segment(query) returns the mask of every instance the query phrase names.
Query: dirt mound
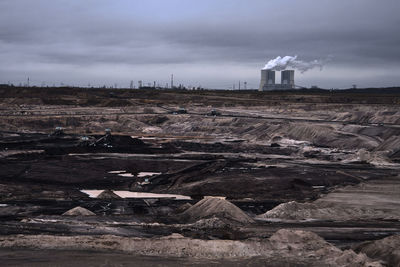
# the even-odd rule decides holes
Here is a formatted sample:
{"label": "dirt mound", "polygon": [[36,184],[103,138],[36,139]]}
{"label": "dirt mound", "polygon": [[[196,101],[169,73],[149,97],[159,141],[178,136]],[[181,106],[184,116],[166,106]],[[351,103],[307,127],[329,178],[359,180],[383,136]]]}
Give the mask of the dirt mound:
{"label": "dirt mound", "polygon": [[105,190],[96,197],[99,199],[121,199],[121,197],[116,194],[111,190]]}
{"label": "dirt mound", "polygon": [[258,219],[270,219],[293,220],[332,220],[339,221],[354,220],[376,218],[384,218],[388,216],[379,211],[367,208],[345,207],[339,207],[322,203],[299,203],[295,201],[290,201],[292,202],[283,203],[271,210],[263,214],[257,216]]}
{"label": "dirt mound", "polygon": [[79,206],[77,207],[76,207],[67,211],[61,215],[68,216],[91,216],[96,215],[96,214],[92,212],[87,209],[83,208]]}
{"label": "dirt mound", "polygon": [[191,207],[193,206],[189,203],[186,203],[178,207],[175,211],[175,213],[179,214],[180,213],[184,212],[185,211]]}
{"label": "dirt mound", "polygon": [[299,203],[295,201],[290,201],[292,202],[283,203],[279,205],[273,209],[261,215],[257,216],[257,218],[262,219],[272,219],[293,220],[297,220],[318,219],[330,219],[332,216],[332,208],[321,208],[314,204],[310,203]]}
{"label": "dirt mound", "polygon": [[252,223],[254,220],[247,215],[239,208],[233,204],[226,200],[220,198],[214,197],[207,197],[198,202],[180,215],[186,221],[190,222],[194,222],[201,219],[205,219],[213,217],[217,217],[226,220],[245,224]]}
{"label": "dirt mound", "polygon": [[[347,250],[343,251],[329,243],[315,233],[301,230],[295,230],[281,229],[272,235],[269,240],[273,248],[279,251],[280,255],[285,255],[287,253],[288,257],[292,253],[300,252],[307,254],[307,257],[315,260],[326,266],[382,266],[377,262],[373,262],[364,254],[358,254],[351,250]],[[321,266],[318,263],[317,266]]]}
{"label": "dirt mound", "polygon": [[393,235],[380,240],[365,242],[358,245],[354,248],[355,251],[365,253],[369,257],[378,260],[382,260],[389,266],[400,267],[400,235]]}

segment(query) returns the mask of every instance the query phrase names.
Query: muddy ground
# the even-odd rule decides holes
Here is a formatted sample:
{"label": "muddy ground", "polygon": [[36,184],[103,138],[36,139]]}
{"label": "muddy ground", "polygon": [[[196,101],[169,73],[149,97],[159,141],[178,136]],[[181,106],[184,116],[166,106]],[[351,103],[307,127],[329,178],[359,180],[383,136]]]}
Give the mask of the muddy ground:
{"label": "muddy ground", "polygon": [[[41,266],[64,260],[71,255],[78,255],[81,265],[96,265],[105,261],[120,267],[130,260],[145,265],[164,264],[168,266],[187,264],[204,265],[325,266],[391,266],[397,259],[375,256],[370,251],[367,258],[359,248],[363,242],[371,242],[400,234],[400,175],[400,95],[396,90],[355,92],[287,92],[275,93],[244,92],[125,90],[95,90],[71,88],[1,88],[0,119],[0,239],[1,252],[9,265]],[[248,253],[226,254],[225,247],[248,246]],[[61,243],[48,244],[36,241],[52,237]],[[260,242],[270,253],[260,252],[252,242]],[[131,248],[134,243],[146,245],[147,251]],[[75,207],[82,207],[71,212],[76,216],[62,215]],[[186,252],[172,250],[170,246],[186,248]],[[208,245],[199,242],[216,246],[214,252],[207,252]],[[180,241],[166,242],[176,234]],[[300,239],[310,246],[296,246]],[[85,210],[95,215],[88,216],[78,213]],[[333,258],[327,256],[329,250],[335,251]],[[46,252],[50,248],[57,249],[58,253]],[[186,247],[194,245],[198,248],[188,251]],[[78,259],[74,258],[70,264],[77,265]],[[390,255],[398,255],[393,247]],[[40,254],[31,249],[43,249]],[[95,240],[107,239],[104,244]],[[73,252],[82,249],[88,252]]]}

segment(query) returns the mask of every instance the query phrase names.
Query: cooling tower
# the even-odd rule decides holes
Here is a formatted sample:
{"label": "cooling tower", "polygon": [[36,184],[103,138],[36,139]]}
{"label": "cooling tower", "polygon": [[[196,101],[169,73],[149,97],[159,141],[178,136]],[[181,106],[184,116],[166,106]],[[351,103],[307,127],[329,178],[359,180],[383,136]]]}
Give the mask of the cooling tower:
{"label": "cooling tower", "polygon": [[281,84],[283,89],[291,89],[295,88],[294,77],[294,70],[285,70],[281,72]]}
{"label": "cooling tower", "polygon": [[267,90],[274,87],[275,85],[275,71],[267,70],[261,70],[261,80],[260,84],[259,91]]}

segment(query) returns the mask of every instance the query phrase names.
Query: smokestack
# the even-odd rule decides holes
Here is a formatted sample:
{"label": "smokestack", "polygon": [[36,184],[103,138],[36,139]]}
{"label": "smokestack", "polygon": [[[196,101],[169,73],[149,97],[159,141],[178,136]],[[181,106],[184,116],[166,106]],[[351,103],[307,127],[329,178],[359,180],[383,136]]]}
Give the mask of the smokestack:
{"label": "smokestack", "polygon": [[260,84],[259,91],[267,90],[275,87],[275,71],[264,69],[262,70],[261,71],[261,80]]}

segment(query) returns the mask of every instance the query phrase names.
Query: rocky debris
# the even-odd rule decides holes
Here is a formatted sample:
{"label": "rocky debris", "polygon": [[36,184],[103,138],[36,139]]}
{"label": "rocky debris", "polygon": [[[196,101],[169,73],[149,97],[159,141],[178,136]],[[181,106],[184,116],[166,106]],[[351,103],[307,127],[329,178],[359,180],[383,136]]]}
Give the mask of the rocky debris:
{"label": "rocky debris", "polygon": [[121,197],[113,192],[114,191],[110,190],[107,189],[100,193],[97,197],[99,199],[121,199]]}
{"label": "rocky debris", "polygon": [[201,219],[205,219],[213,217],[217,217],[221,219],[226,220],[233,222],[245,224],[254,223],[253,219],[251,218],[239,208],[233,204],[226,200],[216,197],[206,197],[185,211],[180,215],[184,221],[189,222],[193,222],[197,221]]}
{"label": "rocky debris", "polygon": [[157,238],[132,238],[109,235],[93,236],[65,236],[43,235],[9,235],[0,237],[0,247],[5,248],[13,247],[43,249],[58,249],[63,250],[67,249],[101,251],[115,251],[124,252],[135,255],[181,257],[190,257],[202,259],[218,259],[262,257],[266,260],[281,258],[304,260],[308,261],[310,266],[365,266],[374,267],[383,266],[378,262],[374,262],[364,254],[357,254],[351,250],[342,251],[313,233],[305,231],[281,229],[269,239],[251,239],[239,241],[227,240],[204,240],[187,238],[178,234]]}
{"label": "rocky debris", "polygon": [[354,247],[353,249],[358,252],[365,253],[369,257],[373,259],[385,261],[384,262],[387,266],[400,267],[400,235],[394,235],[378,240],[374,241],[370,241],[362,243]]}
{"label": "rocky debris", "polygon": [[61,215],[68,216],[91,216],[96,215],[96,214],[87,209],[83,208],[79,206],[77,207],[76,207],[67,211]]}

